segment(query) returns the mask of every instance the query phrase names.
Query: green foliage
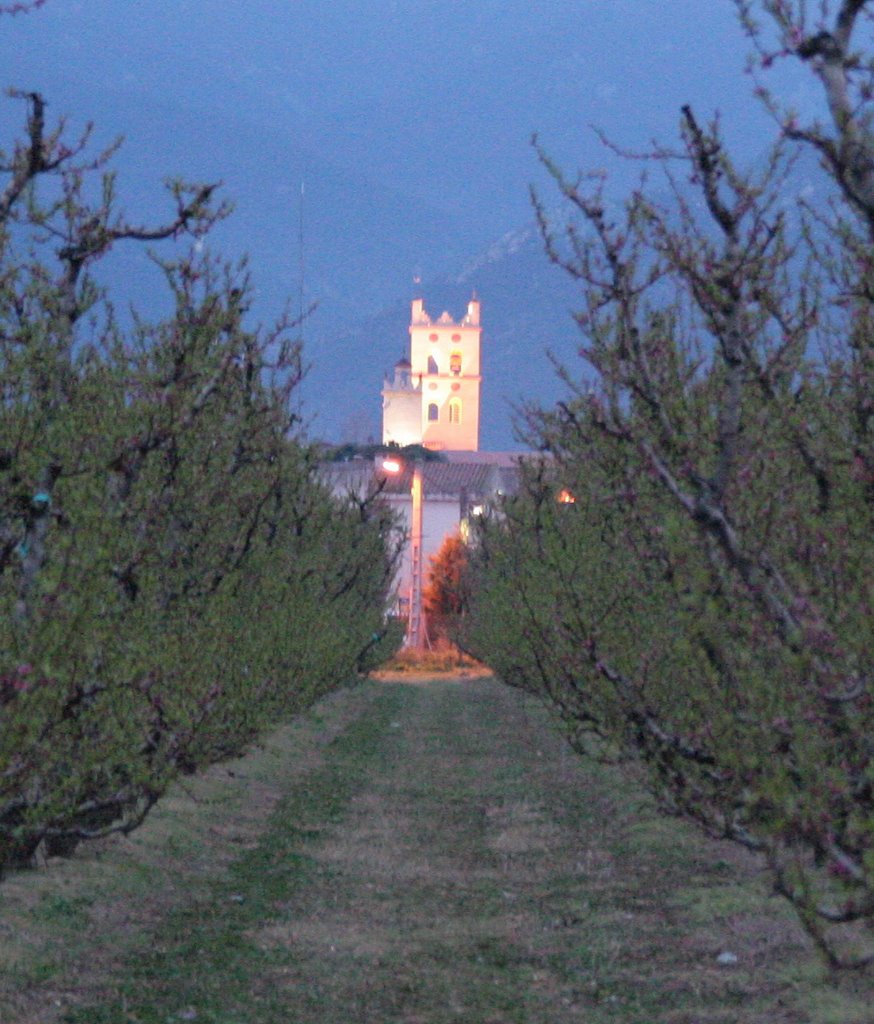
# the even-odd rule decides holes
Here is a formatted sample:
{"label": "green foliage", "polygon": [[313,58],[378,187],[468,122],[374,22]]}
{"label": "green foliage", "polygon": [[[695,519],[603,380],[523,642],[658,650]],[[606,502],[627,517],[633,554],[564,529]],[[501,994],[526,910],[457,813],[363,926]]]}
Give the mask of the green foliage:
{"label": "green foliage", "polygon": [[[528,467],[519,496],[479,527],[468,577],[472,613],[463,621],[462,643],[509,682],[538,694],[556,706],[577,749],[640,761],[664,809],[760,852],[820,948],[834,966],[870,964],[874,900],[874,632],[874,405],[874,333],[871,320],[874,211],[835,168],[840,190],[828,215],[790,222],[781,206],[781,190],[792,161],[781,142],[764,171],[751,179],[733,167],[715,127],[703,128],[686,107],[683,122],[684,157],[700,196],[696,203],[683,194],[666,153],[660,156],[674,189],[676,208],[662,208],[640,191],[610,215],[601,180],[571,182],[546,161],[579,222],[559,233],[537,205],[549,255],[581,283],[584,307],[578,315],[590,377],[553,411],[528,411],[531,444],[550,457]],[[859,113],[865,159],[874,167],[874,141]],[[556,500],[562,489],[575,496],[573,503]]]}
{"label": "green foliage", "polygon": [[420,462],[438,462],[445,461],[445,456],[440,452],[425,447],[421,444],[413,444],[401,446],[394,442],[383,444],[372,443],[363,445],[348,443],[333,448],[329,448],[323,453],[326,460],[334,462],[346,462],[356,459],[372,461],[379,456],[396,456],[407,463]]}
{"label": "green foliage", "polygon": [[[244,267],[230,267],[204,250],[202,238],[225,209],[214,203],[212,186],[170,185],[176,213],[155,229],[132,225],[118,212],[107,153],[94,158],[45,127],[42,98],[29,95],[27,137],[3,163],[6,182],[0,201],[0,794],[0,865],[27,861],[43,840],[49,853],[68,853],[81,838],[136,826],[175,776],[238,752],[270,723],[299,710],[355,673],[384,632],[385,607],[394,564],[391,517],[378,503],[336,499],[317,480],[314,457],[296,435],[293,395],[301,374],[300,352],[287,319],[267,330],[245,326],[249,285]],[[159,261],[171,300],[171,315],[154,323],[140,316],[123,332],[91,269],[114,245],[186,238],[193,244],[173,259]]]}

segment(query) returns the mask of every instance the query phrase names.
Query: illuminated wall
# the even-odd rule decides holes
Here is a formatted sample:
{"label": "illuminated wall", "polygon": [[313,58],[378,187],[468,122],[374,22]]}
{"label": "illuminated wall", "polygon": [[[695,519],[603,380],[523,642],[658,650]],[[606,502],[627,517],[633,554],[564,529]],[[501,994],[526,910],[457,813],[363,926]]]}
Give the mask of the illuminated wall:
{"label": "illuminated wall", "polygon": [[[383,392],[383,442],[393,441],[402,444],[414,442],[401,439],[418,433],[414,440],[436,450],[478,451],[479,445],[481,367],[480,360],[481,341],[480,302],[472,297],[463,320],[455,322],[446,311],[436,320],[431,319],[421,299],[413,300],[411,309],[410,338],[410,359],[408,371],[404,361],[396,365],[394,381],[386,383]],[[418,426],[414,432],[412,421],[413,416],[418,417]],[[399,371],[408,372],[408,378],[399,375]]]}

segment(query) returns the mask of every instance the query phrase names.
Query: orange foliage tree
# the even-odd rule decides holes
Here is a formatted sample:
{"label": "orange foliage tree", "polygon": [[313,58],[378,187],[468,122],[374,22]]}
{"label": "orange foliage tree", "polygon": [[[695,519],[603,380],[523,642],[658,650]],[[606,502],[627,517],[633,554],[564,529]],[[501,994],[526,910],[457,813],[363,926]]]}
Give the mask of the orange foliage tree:
{"label": "orange foliage tree", "polygon": [[428,582],[423,594],[423,605],[432,639],[446,639],[451,625],[463,612],[465,603],[462,581],[463,571],[467,563],[467,554],[465,545],[458,534],[447,536],[437,554],[430,558],[431,563]]}

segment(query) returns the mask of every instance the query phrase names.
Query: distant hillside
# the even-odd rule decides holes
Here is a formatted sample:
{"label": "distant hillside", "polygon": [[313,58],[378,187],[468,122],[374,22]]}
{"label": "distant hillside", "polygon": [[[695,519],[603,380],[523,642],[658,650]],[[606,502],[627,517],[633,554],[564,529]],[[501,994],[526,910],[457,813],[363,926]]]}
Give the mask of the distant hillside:
{"label": "distant hillside", "polygon": [[[533,228],[509,234],[466,264],[460,274],[423,280],[421,291],[427,310],[435,317],[445,309],[455,317],[461,316],[474,289],[482,300],[483,334],[483,402],[481,422],[481,446],[487,449],[502,450],[513,446],[512,405],[523,399],[552,404],[563,391],[546,351],[574,367],[580,335],[571,314],[576,302],[573,284],[547,260]],[[381,391],[383,376],[408,349],[409,297],[400,296],[378,313],[335,327],[315,324],[305,346],[313,367],[304,388],[305,411],[312,417],[311,433],[328,439],[365,441],[381,431]]]}
{"label": "distant hillside", "polygon": [[[156,100],[135,77],[118,79],[114,88],[96,92],[90,78],[68,79],[61,68],[48,63],[34,84],[47,92],[52,117],[72,110],[74,131],[90,115],[96,120],[96,145],[104,145],[122,130],[128,138],[115,160],[120,204],[133,222],[159,222],[171,209],[161,198],[161,182],[168,173],[205,181],[223,181],[223,194],[237,206],[234,215],[218,228],[209,243],[233,261],[248,253],[255,291],[252,318],[268,322],[288,304],[296,312],[303,268],[305,304],[317,300],[318,308],[303,326],[306,358],[313,367],[302,389],[303,411],[312,435],[333,441],[366,439],[380,435],[380,390],[384,373],[406,349],[410,291],[414,273],[422,277],[422,293],[430,312],[460,315],[474,288],[482,299],[484,330],[483,447],[500,450],[513,444],[511,405],[523,399],[550,404],[564,392],[546,352],[551,351],[574,372],[584,370],[576,354],[580,336],[570,313],[579,303],[572,283],[546,259],[533,227],[509,231],[501,206],[482,198],[482,216],[469,217],[437,191],[427,200],[386,182],[374,166],[344,166],[318,145],[318,133],[294,130],[288,122],[255,116],[258,107],[221,105],[209,90],[191,95],[180,89]],[[168,302],[157,271],[141,248],[119,246],[97,270],[122,316],[130,304],[147,316],[161,316]],[[814,156],[806,156],[787,187],[787,205],[819,188]],[[21,105],[8,101],[0,105],[0,126],[5,143],[20,132]],[[618,163],[620,189],[637,167]],[[301,209],[303,213],[303,254],[299,244]],[[525,151],[532,172],[537,168],[532,153]]]}
{"label": "distant hillside", "polygon": [[[317,299],[324,314],[335,322],[378,311],[392,296],[400,282],[410,279],[417,267],[434,274],[459,266],[471,244],[461,223],[425,204],[410,205],[407,197],[365,176],[338,169],[330,160],[310,151],[302,140],[279,129],[230,120],[226,114],[198,115],[182,107],[133,104],[127,110],[125,128],[128,138],[116,157],[120,203],[133,219],[157,221],[171,207],[162,197],[162,183],[170,172],[201,181],[222,181],[221,195],[234,205],[234,213],[211,235],[210,244],[233,260],[249,255],[259,317],[278,312],[288,299],[297,306],[300,282],[300,216],[303,203],[303,265],[306,301]],[[120,249],[113,255],[112,286],[144,309],[152,302],[153,281],[143,278],[146,256]],[[422,240],[431,238],[437,223],[445,240],[438,249],[425,252]],[[98,137],[100,144],[112,137],[101,124]],[[186,152],[176,153],[166,140],[173,139]]]}
{"label": "distant hillside", "polygon": [[[575,376],[587,372],[578,352],[582,337],[572,315],[580,304],[579,290],[563,271],[549,262],[534,226],[507,233],[471,257],[460,260],[458,273],[426,276],[420,288],[428,311],[437,317],[445,308],[454,316],[461,316],[472,290],[476,290],[483,304],[483,409],[481,443],[485,449],[500,450],[513,445],[512,406],[522,399],[549,406],[566,394],[566,386],[558,380],[549,352]],[[304,392],[314,434],[333,440],[363,440],[379,436],[381,420],[379,394],[383,375],[406,350],[410,292],[375,313],[345,322],[315,317],[307,338],[307,353],[314,366]],[[796,231],[800,201],[815,207],[825,204],[832,189],[814,152],[802,149],[781,187],[780,206],[789,219],[790,231]],[[702,213],[702,225],[709,225],[701,197],[689,186],[688,204]],[[673,210],[674,198],[655,181],[653,198]],[[564,218],[559,210],[556,224]]]}

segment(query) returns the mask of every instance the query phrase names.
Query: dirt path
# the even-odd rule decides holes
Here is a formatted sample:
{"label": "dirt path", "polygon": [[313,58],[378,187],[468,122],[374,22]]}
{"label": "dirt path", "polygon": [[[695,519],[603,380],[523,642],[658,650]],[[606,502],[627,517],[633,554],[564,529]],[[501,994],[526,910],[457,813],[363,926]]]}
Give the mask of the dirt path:
{"label": "dirt path", "polygon": [[[543,732],[506,692],[488,685],[433,684],[414,693],[404,693],[368,783],[352,800],[341,822],[328,830],[311,849],[319,864],[316,880],[286,906],[282,919],[262,930],[256,939],[269,949],[295,949],[296,955],[283,980],[296,1021],[549,1021],[580,1019],[574,983],[550,965],[568,949],[568,922],[580,919],[572,881],[581,869],[579,837],[550,813],[544,793]],[[560,775],[562,762],[569,759],[562,747],[550,770]]]}
{"label": "dirt path", "polygon": [[[223,876],[190,892],[99,987],[100,997],[59,1019],[81,1024],[194,1020],[211,1024],[541,1024],[625,1022],[644,1024],[864,1021],[861,1000],[823,988],[818,967],[779,903],[761,904],[760,882],[731,853],[703,844],[692,834],[654,816],[640,793],[612,773],[580,762],[550,728],[539,707],[489,680],[371,684],[355,713],[306,772],[295,774],[258,843],[250,843]],[[737,963],[719,964],[720,953],[736,955]]]}
{"label": "dirt path", "polygon": [[[365,785],[354,795],[340,821],[320,833],[307,848],[318,864],[309,883],[284,905],[280,918],[252,935],[261,947],[285,959],[276,980],[284,992],[290,1019],[301,1022],[482,1022],[486,1024],[624,1021],[720,1022],[809,1020],[804,1011],[789,1009],[793,987],[772,977],[783,955],[797,955],[800,936],[776,907],[775,921],[742,912],[751,892],[732,889],[731,865],[690,837],[646,814],[645,826],[629,800],[641,801],[642,794],[617,787],[616,777],[580,763],[529,702],[494,683],[433,683],[393,695],[399,701]],[[706,904],[709,891],[716,895],[713,914],[687,905],[697,900]],[[718,954],[735,951],[739,966],[720,966]]]}

